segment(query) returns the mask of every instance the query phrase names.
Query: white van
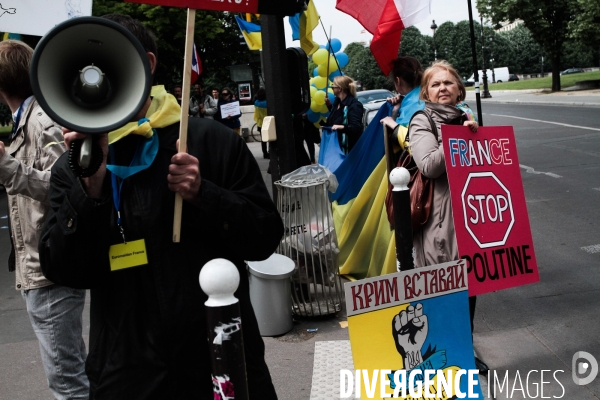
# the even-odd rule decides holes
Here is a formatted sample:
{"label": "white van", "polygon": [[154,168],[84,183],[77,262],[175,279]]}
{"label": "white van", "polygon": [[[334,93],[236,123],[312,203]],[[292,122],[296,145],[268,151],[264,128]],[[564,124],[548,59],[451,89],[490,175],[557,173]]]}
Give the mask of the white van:
{"label": "white van", "polygon": [[[491,69],[486,70],[487,74],[487,78],[488,84],[493,83],[509,82],[509,72],[508,67],[501,67],[499,68],[494,68],[493,74]],[[480,84],[483,84],[483,77],[482,70],[478,71],[479,76],[479,80]],[[470,75],[472,76],[466,81],[470,82],[474,82],[474,75]]]}

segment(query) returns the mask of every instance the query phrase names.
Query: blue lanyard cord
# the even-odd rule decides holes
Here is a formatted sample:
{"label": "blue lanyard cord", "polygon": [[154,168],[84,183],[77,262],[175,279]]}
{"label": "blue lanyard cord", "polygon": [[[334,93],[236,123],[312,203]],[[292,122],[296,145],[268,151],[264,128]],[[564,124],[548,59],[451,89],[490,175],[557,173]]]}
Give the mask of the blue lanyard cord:
{"label": "blue lanyard cord", "polygon": [[[107,165],[107,169],[111,172],[111,178],[113,198],[114,205],[117,212],[117,224],[123,237],[124,242],[126,243],[120,212],[121,194],[122,186],[125,179],[135,174],[148,168],[154,160],[157,154],[159,146],[159,141],[157,132],[153,128],[153,133],[152,137],[142,139],[138,144],[133,159],[128,167],[115,165],[115,157],[114,144],[109,146],[109,151],[110,159],[112,164]],[[137,122],[140,125],[148,120],[145,118]],[[121,178],[119,183],[117,178]]]}

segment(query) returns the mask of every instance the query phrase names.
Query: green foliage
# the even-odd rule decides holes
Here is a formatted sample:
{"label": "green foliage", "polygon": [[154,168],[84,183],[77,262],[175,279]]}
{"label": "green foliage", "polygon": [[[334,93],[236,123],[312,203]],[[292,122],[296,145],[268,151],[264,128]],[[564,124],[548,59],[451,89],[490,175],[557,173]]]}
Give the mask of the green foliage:
{"label": "green foliage", "polygon": [[578,11],[569,23],[570,38],[574,39],[586,44],[596,46],[600,45],[600,29],[598,28],[600,25],[600,1],[596,0],[576,0],[576,6]]}
{"label": "green foliage", "polygon": [[416,58],[425,69],[430,64],[432,51],[433,51],[425,37],[420,33],[419,29],[413,26],[403,30],[400,49],[399,48],[398,56],[410,56]]}
{"label": "green foliage", "polygon": [[379,89],[382,88],[393,90],[393,86],[387,77],[385,77],[371,53],[369,48],[365,47],[359,43],[351,43],[343,50],[349,57],[349,63],[341,70],[348,76],[361,83],[361,90]]}
{"label": "green foliage", "polygon": [[[100,16],[112,13],[128,15],[138,20],[155,34],[158,47],[159,64],[155,76],[155,84],[162,84],[169,88],[182,81],[182,77],[187,15],[185,9],[142,4],[126,3],[121,0],[95,0],[93,4],[93,16]],[[202,62],[204,71],[202,77],[206,85],[216,86],[220,88],[224,86],[234,86],[230,79],[227,67],[231,65],[248,63],[252,57],[250,50],[245,46],[239,46],[239,30],[233,14],[220,12],[198,10],[196,14],[194,39]]]}

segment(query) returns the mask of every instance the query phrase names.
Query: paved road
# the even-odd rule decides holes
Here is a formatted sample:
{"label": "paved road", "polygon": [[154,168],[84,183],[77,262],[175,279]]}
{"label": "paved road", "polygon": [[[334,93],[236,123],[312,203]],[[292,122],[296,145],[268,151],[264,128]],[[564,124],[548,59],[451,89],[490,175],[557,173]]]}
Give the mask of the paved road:
{"label": "paved road", "polygon": [[[541,283],[479,296],[474,339],[477,350],[487,363],[502,376],[508,370],[512,389],[516,371],[520,371],[524,388],[528,370],[564,370],[556,375],[562,385],[546,373],[544,396],[555,396],[567,399],[600,399],[600,378],[587,386],[576,386],[571,379],[571,358],[576,351],[585,350],[600,359],[600,319],[597,314],[600,307],[600,210],[598,206],[600,198],[600,109],[550,105],[503,104],[488,102],[483,105],[485,125],[513,125],[516,134],[523,180],[541,278]],[[46,388],[35,337],[28,322],[22,299],[13,287],[15,277],[2,265],[0,269],[0,399],[52,399]],[[315,351],[315,342],[348,340],[344,313],[339,313],[335,318],[296,321],[292,332],[278,338],[266,338],[267,358],[279,396],[284,400],[302,400],[310,398],[315,353],[329,355],[327,348]],[[248,143],[264,172],[267,167],[258,143]],[[0,263],[7,257],[8,242],[6,232],[0,232]],[[530,394],[524,397],[517,384],[514,398],[535,398],[534,387],[529,385]],[[532,375],[529,382],[540,382],[539,372]],[[0,196],[0,210],[6,210],[5,197]],[[306,328],[319,328],[317,333],[307,333]],[[0,218],[0,227],[6,224]]]}

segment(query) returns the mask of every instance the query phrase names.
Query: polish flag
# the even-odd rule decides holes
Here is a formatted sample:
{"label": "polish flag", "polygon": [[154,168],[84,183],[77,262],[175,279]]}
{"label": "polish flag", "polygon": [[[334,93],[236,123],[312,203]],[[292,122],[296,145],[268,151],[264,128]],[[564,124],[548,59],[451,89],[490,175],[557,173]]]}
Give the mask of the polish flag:
{"label": "polish flag", "polygon": [[194,42],[192,56],[191,83],[192,84],[194,84],[202,72],[203,69],[201,60],[197,52],[196,47]]}
{"label": "polish flag", "polygon": [[348,14],[360,22],[362,26],[374,36],[370,46],[371,51],[382,71],[387,76],[391,70],[391,62],[397,58],[401,37],[401,31],[422,21],[430,16],[431,0],[337,0],[336,9]]}

